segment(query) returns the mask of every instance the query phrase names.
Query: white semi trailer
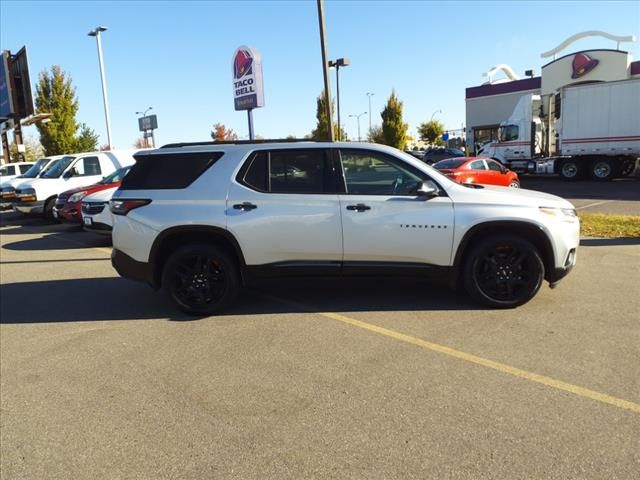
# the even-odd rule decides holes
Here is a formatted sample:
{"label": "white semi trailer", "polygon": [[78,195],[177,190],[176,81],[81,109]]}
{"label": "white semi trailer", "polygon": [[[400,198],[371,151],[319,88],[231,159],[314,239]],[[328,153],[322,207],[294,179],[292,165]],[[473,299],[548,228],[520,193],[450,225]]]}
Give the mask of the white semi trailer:
{"label": "white semi trailer", "polygon": [[500,124],[499,140],[484,145],[477,153],[481,156],[495,158],[513,170],[534,173],[558,173],[564,180],[576,180],[589,176],[595,180],[604,181],[633,172],[640,154],[640,78],[609,82],[581,84],[564,87],[554,94],[544,96],[533,94],[523,95],[508,119]]}

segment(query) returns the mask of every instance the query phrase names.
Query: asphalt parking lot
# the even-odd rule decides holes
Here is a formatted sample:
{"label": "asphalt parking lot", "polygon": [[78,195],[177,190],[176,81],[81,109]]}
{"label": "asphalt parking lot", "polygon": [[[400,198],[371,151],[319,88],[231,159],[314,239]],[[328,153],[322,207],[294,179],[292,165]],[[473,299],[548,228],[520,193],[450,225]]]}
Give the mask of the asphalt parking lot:
{"label": "asphalt parking lot", "polygon": [[250,289],[228,315],[198,319],[183,316],[149,288],[117,277],[109,262],[110,245],[105,239],[61,225],[51,225],[4,211],[0,216],[0,465],[3,479],[133,478],[138,479],[269,479],[331,478],[350,479],[500,478],[555,479],[632,479],[640,469],[640,295],[640,238],[622,241],[586,239],[579,251],[577,268],[554,290],[544,287],[531,303],[512,311],[486,310],[468,302],[462,295],[418,281],[277,281]]}
{"label": "asphalt parking lot", "polygon": [[541,191],[563,197],[572,202],[580,213],[595,213],[633,215],[640,215],[640,174],[635,176],[615,179],[609,182],[600,182],[589,180],[585,180],[577,182],[568,182],[560,181],[556,175],[521,175],[521,188]]}

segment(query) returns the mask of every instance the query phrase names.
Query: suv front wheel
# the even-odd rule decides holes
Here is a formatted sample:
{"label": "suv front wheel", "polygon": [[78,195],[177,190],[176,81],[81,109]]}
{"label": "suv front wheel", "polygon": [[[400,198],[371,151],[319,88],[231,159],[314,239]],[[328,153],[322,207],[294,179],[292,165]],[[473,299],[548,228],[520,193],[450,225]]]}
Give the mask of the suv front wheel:
{"label": "suv front wheel", "polygon": [[190,314],[199,315],[209,315],[221,313],[231,304],[238,294],[240,289],[240,279],[237,265],[232,256],[225,251],[213,245],[194,243],[185,246],[175,251],[168,259],[163,270],[162,281],[163,288],[180,309]]}
{"label": "suv front wheel", "polygon": [[511,235],[495,235],[482,240],[474,246],[466,257],[463,268],[463,275],[465,288],[472,298],[481,303],[496,308],[514,308],[527,302],[536,295],[544,278],[544,265],[536,248],[529,242],[517,236]]}

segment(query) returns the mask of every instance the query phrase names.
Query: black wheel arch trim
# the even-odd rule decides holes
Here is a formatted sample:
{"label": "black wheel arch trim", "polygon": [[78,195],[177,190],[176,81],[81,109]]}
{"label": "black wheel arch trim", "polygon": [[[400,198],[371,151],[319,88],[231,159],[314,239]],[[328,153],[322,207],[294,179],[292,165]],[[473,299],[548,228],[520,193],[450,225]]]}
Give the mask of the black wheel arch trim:
{"label": "black wheel arch trim", "polygon": [[233,249],[233,252],[238,260],[241,276],[243,278],[246,268],[246,264],[242,250],[235,236],[225,228],[208,225],[196,225],[186,225],[171,227],[164,230],[157,235],[150,250],[149,257],[149,264],[152,265],[154,282],[156,287],[160,286],[161,269],[158,268],[158,257],[164,241],[171,237],[186,234],[202,234],[220,236],[230,243]]}
{"label": "black wheel arch trim", "polygon": [[542,246],[540,253],[542,259],[545,267],[545,279],[551,275],[555,270],[555,253],[552,242],[546,232],[540,225],[526,221],[512,220],[501,220],[485,222],[473,226],[466,232],[459,244],[455,254],[453,265],[456,273],[455,278],[458,278],[462,268],[464,256],[468,250],[470,242],[474,236],[480,234],[485,231],[490,234],[513,234],[520,235],[533,232],[534,237],[523,235],[524,239],[530,241],[538,247]]}

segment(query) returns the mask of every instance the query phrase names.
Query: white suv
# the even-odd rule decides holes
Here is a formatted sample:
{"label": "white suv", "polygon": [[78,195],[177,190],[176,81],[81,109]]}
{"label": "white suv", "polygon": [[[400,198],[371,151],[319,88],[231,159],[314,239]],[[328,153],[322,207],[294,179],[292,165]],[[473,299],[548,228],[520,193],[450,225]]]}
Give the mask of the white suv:
{"label": "white suv", "polygon": [[455,183],[426,164],[394,148],[369,143],[259,142],[174,144],[135,155],[136,163],[112,198],[110,206],[114,219],[112,263],[121,276],[146,282],[155,288],[163,288],[180,308],[194,314],[220,313],[237,295],[241,287],[255,277],[330,275],[418,275],[447,280],[450,285],[462,284],[474,299],[491,307],[508,308],[524,304],[536,294],[545,279],[553,286],[574,267],[579,239],[579,222],[573,205],[559,197],[531,191]]}

